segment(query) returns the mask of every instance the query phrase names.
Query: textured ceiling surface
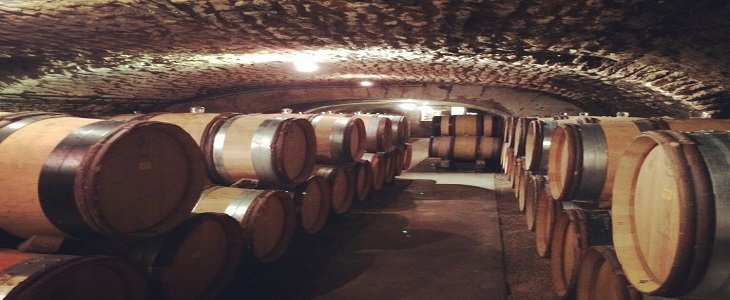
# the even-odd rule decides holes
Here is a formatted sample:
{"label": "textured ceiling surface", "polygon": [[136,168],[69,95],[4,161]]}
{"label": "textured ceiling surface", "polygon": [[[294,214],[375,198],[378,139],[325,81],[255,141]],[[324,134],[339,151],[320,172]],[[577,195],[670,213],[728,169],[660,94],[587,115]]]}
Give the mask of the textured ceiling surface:
{"label": "textured ceiling surface", "polygon": [[[212,0],[0,0],[0,110],[41,109],[100,115],[127,111],[131,107],[161,107],[182,101],[265,87],[332,85],[348,85],[367,78],[383,85],[405,83],[481,84],[543,92],[583,107],[630,108],[644,114],[685,116],[688,110],[708,110],[723,118],[730,114],[730,1],[566,0],[347,0],[313,1]],[[322,68],[313,74],[293,71],[293,61],[317,61]]]}

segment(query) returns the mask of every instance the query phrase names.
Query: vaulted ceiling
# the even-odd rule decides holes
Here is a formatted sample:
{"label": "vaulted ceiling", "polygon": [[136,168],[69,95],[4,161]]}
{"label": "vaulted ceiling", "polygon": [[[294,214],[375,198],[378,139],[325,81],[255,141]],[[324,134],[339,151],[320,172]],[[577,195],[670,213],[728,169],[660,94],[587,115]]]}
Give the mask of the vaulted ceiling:
{"label": "vaulted ceiling", "polygon": [[[572,103],[587,110],[609,107],[613,110],[630,109],[644,115],[685,116],[689,110],[708,110],[720,118],[730,115],[730,6],[726,0],[391,0],[268,1],[245,0],[0,0],[0,110],[47,110],[72,112],[84,115],[108,115],[141,108],[160,109],[173,104],[237,92],[276,87],[329,86],[350,86],[361,80],[373,80],[377,85],[422,84],[476,85],[512,88],[543,93]],[[291,63],[316,60],[321,69],[310,73],[296,72]]]}

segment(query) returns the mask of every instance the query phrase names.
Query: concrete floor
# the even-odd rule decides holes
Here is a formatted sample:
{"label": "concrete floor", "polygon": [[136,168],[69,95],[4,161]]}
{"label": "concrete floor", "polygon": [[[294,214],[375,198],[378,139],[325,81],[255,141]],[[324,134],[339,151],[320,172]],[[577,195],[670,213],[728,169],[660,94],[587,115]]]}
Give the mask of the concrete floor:
{"label": "concrete floor", "polygon": [[495,174],[464,171],[457,172],[433,168],[431,160],[426,160],[426,139],[415,143],[412,169],[402,174],[394,184],[374,194],[367,201],[356,204],[348,214],[331,218],[323,231],[314,235],[297,234],[284,258],[268,265],[252,265],[240,271],[221,299],[490,299],[507,299],[507,288],[495,185]]}

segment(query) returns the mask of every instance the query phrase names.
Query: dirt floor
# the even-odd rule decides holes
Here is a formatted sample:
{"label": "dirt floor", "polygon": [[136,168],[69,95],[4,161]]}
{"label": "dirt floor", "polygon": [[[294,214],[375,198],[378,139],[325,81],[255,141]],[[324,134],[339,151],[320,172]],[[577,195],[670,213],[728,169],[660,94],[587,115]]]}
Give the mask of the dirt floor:
{"label": "dirt floor", "polygon": [[506,175],[495,173],[495,180],[499,214],[504,250],[504,257],[509,296],[509,300],[529,300],[558,299],[554,291],[550,275],[550,258],[541,258],[536,253],[534,239],[534,233],[528,230],[523,213],[519,211],[518,204]]}

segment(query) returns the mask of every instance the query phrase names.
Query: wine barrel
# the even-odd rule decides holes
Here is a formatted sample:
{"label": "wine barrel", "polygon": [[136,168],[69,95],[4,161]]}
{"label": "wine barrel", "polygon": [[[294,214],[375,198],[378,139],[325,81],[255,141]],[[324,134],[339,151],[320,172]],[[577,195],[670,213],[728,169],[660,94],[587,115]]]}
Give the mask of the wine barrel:
{"label": "wine barrel", "polygon": [[355,198],[359,201],[363,201],[367,199],[371,192],[373,188],[373,180],[372,167],[370,162],[366,160],[362,160],[355,163],[348,164],[347,167],[351,169],[350,173],[352,174],[353,185],[355,193]]}
{"label": "wine barrel", "polygon": [[356,114],[354,116],[363,120],[365,127],[366,136],[365,141],[365,150],[368,152],[375,152],[384,151],[390,148],[392,141],[393,132],[392,131],[392,121],[388,118],[375,115]]}
{"label": "wine barrel", "polygon": [[642,295],[631,286],[624,275],[620,264],[612,246],[604,245],[600,246],[593,246],[587,250],[578,271],[576,289],[576,300],[642,300]]}
{"label": "wine barrel", "polygon": [[512,149],[514,144],[513,142],[515,134],[515,127],[518,117],[504,117],[502,123],[503,121],[503,143],[505,143],[508,148]]}
{"label": "wine barrel", "polygon": [[365,150],[366,140],[366,128],[362,119],[355,117],[348,117],[341,115],[335,115],[320,114],[313,115],[308,118],[315,130],[317,155],[315,160],[319,164],[338,164],[352,162],[356,162],[360,160]]}
{"label": "wine barrel", "polygon": [[514,143],[513,148],[517,156],[525,156],[525,151],[526,147],[525,147],[527,135],[528,128],[530,123],[534,120],[540,120],[537,118],[520,117],[517,121],[515,125],[515,132],[513,142]]}
{"label": "wine barrel", "polygon": [[535,231],[535,223],[537,211],[537,203],[545,200],[541,198],[549,199],[547,201],[552,201],[546,189],[546,176],[539,174],[531,174],[528,170],[528,175],[525,186],[526,184],[524,199],[524,210],[526,223],[528,230]]}
{"label": "wine barrel", "polygon": [[408,121],[407,117],[398,115],[380,115],[383,117],[389,118],[391,122],[392,140],[391,145],[396,146],[400,146],[406,144],[410,139],[410,125]]}
{"label": "wine barrel", "polygon": [[276,184],[301,183],[310,175],[316,158],[316,140],[313,127],[308,121],[297,118],[278,118],[263,114],[253,115],[245,115],[237,113],[154,113],[145,115],[129,116],[117,116],[112,119],[145,119],[175,124],[187,131],[200,146],[204,154],[209,178],[213,183],[228,186],[242,179],[251,179],[260,181],[266,184]]}
{"label": "wine barrel", "polygon": [[385,152],[380,152],[376,153],[365,153],[363,156],[363,160],[369,161],[371,165],[373,179],[372,182],[372,186],[375,191],[380,190],[384,185],[387,173],[387,167],[388,161],[386,156],[385,158]]}
{"label": "wine barrel", "polygon": [[563,202],[555,201],[550,195],[547,186],[550,184],[546,182],[546,186],[545,190],[541,191],[541,195],[537,199],[535,213],[535,245],[538,256],[543,257],[549,257],[556,218],[562,211],[562,204],[568,202]]}
{"label": "wine barrel", "polygon": [[541,119],[532,120],[528,126],[525,138],[525,156],[526,162],[524,167],[529,170],[538,171],[543,171],[548,169],[548,158],[551,145],[551,136],[554,129],[560,124],[577,124],[598,123],[601,119],[582,117],[576,118],[571,118],[558,120],[550,119]]}
{"label": "wine barrel", "polygon": [[399,166],[398,162],[399,156],[395,147],[393,147],[386,152],[384,156],[386,160],[385,179],[385,183],[390,183],[394,182],[395,178],[397,175]]}
{"label": "wine barrel", "polygon": [[708,298],[726,298],[730,296],[730,286],[726,280],[730,275],[729,261],[726,256],[730,248],[727,228],[730,228],[729,192],[730,182],[727,171],[730,167],[730,134],[726,132],[705,131],[683,132],[666,130],[646,132],[631,141],[619,163],[614,184],[613,196],[614,238],[616,251],[629,281],[642,293],[667,297]]}
{"label": "wine barrel", "polygon": [[325,225],[329,215],[331,204],[331,193],[332,189],[327,179],[319,175],[312,175],[304,182],[288,189],[297,207],[298,214],[301,227],[306,233],[313,234],[319,232]]}
{"label": "wine barrel", "polygon": [[263,263],[271,262],[278,259],[284,254],[290,243],[296,228],[296,208],[294,202],[288,194],[279,190],[264,190],[246,189],[217,186],[212,186],[205,189],[201,194],[198,203],[192,211],[198,213],[215,212],[228,214],[238,221],[243,232],[242,241],[243,239],[245,258],[250,258]]}
{"label": "wine barrel", "polygon": [[700,120],[684,121],[630,118],[622,121],[623,118],[609,118],[601,120],[599,124],[563,124],[554,129],[552,140],[555,150],[551,150],[548,163],[548,176],[551,183],[551,193],[554,198],[561,200],[569,200],[578,199],[590,201],[597,206],[605,208],[610,207],[613,182],[617,164],[625,148],[634,137],[645,131],[662,129],[689,130],[699,128],[715,130],[723,130],[730,129],[730,120]]}
{"label": "wine barrel", "polygon": [[5,126],[0,129],[0,188],[4,191],[0,196],[3,207],[0,211],[0,227],[12,235],[27,238],[36,234],[87,238],[104,236],[117,237],[140,237],[157,235],[172,228],[186,219],[204,185],[204,164],[201,152],[187,133],[175,125],[149,121],[127,122],[110,121],[53,115],[35,115],[24,118],[8,113]]}
{"label": "wine barrel", "polygon": [[406,170],[410,169],[412,161],[413,153],[413,149],[412,144],[408,143],[406,143],[404,147],[403,163],[403,167],[402,170]]}
{"label": "wine barrel", "polygon": [[353,182],[352,175],[348,169],[343,166],[336,166],[316,165],[313,174],[322,176],[326,178],[331,188],[331,211],[337,214],[344,214],[349,211],[355,197],[355,191],[352,182]]}
{"label": "wine barrel", "polygon": [[90,256],[57,255],[25,253],[12,250],[0,250],[0,295],[3,299],[12,300],[46,300],[69,299],[91,300],[102,299],[120,300],[147,299],[148,294],[144,277],[134,266],[120,258],[98,255]]}
{"label": "wine barrel", "polygon": [[441,137],[431,137],[429,144],[429,157],[435,157],[444,159],[463,160],[480,160],[484,159],[495,158],[499,156],[501,144],[499,138],[476,136],[445,136]]}
{"label": "wine barrel", "polygon": [[454,115],[450,116],[435,116],[432,120],[432,136],[480,136],[497,137],[501,136],[502,124],[502,117],[494,115]]}
{"label": "wine barrel", "polygon": [[123,257],[145,271],[152,299],[213,299],[228,283],[237,269],[243,248],[242,233],[237,221],[228,215],[219,213],[202,213],[193,215],[174,229],[160,236],[130,240],[107,239],[77,242],[83,245],[75,245],[79,249],[66,251],[77,251],[85,255],[109,255]]}
{"label": "wine barrel", "polygon": [[524,163],[524,158],[519,156],[516,168],[515,178],[514,183],[515,181],[515,186],[513,190],[515,197],[518,201],[518,208],[520,212],[524,212],[525,208],[525,199],[524,197],[526,188],[526,184],[528,175],[522,166]]}
{"label": "wine barrel", "polygon": [[581,264],[586,251],[592,246],[601,245],[611,245],[611,220],[608,211],[564,210],[556,221],[551,248],[551,265],[552,281],[558,297],[562,299],[571,299],[574,295],[577,278],[577,272]]}

